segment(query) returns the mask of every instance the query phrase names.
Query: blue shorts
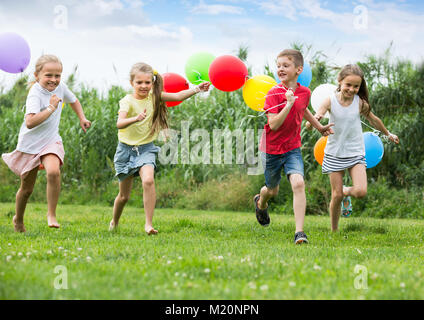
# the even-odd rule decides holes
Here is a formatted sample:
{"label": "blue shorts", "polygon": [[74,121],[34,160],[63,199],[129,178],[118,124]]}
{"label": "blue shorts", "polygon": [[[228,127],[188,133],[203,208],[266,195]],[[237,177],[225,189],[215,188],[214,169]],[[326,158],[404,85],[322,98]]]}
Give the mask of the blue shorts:
{"label": "blue shorts", "polygon": [[119,142],[117,148],[114,158],[114,163],[116,174],[115,176],[118,177],[119,181],[123,181],[125,179],[130,176],[138,176],[140,168],[145,165],[150,165],[156,168],[156,154],[160,151],[160,147],[155,146],[152,142],[150,143],[138,146],[132,146]]}
{"label": "blue shorts", "polygon": [[304,176],[304,166],[300,148],[296,148],[286,153],[274,155],[275,154],[269,154],[262,152],[262,163],[264,167],[265,183],[267,187],[272,189],[276,187],[280,184],[281,178],[281,171],[283,170],[289,180],[289,175],[294,174],[299,174]]}

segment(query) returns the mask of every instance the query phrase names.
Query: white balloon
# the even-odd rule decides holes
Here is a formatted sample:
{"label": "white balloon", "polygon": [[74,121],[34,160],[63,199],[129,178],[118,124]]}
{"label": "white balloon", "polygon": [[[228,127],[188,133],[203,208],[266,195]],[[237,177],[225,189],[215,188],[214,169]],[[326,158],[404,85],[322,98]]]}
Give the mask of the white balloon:
{"label": "white balloon", "polygon": [[[312,107],[315,112],[316,113],[319,109],[321,105],[324,101],[327,98],[336,91],[337,87],[336,85],[330,84],[322,84],[315,88],[316,89],[312,92],[311,99],[311,103]],[[329,118],[329,113],[328,112],[322,117],[326,118]]]}

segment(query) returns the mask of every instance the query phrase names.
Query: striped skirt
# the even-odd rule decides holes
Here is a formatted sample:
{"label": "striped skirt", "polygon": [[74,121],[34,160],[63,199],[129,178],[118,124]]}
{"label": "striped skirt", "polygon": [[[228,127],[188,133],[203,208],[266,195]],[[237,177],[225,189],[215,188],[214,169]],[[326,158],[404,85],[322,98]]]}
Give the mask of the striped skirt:
{"label": "striped skirt", "polygon": [[322,165],[322,173],[324,174],[328,174],[334,172],[343,171],[347,169],[351,168],[357,164],[362,164],[366,166],[366,163],[365,156],[359,155],[361,156],[357,156],[345,158],[341,158],[333,156],[328,154],[324,154],[324,157]]}

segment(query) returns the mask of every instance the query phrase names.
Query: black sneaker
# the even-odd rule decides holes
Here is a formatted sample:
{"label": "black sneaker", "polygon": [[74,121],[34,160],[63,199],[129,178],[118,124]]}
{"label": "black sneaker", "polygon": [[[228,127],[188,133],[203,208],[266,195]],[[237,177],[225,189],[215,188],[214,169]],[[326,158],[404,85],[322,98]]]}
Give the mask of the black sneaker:
{"label": "black sneaker", "polygon": [[309,243],[308,238],[307,240],[307,235],[302,231],[295,233],[295,237],[294,240],[295,244],[308,243]]}
{"label": "black sneaker", "polygon": [[267,227],[270,223],[270,218],[268,212],[268,208],[264,209],[259,209],[258,206],[258,201],[260,197],[260,195],[259,194],[254,197],[255,208],[257,221],[263,226]]}

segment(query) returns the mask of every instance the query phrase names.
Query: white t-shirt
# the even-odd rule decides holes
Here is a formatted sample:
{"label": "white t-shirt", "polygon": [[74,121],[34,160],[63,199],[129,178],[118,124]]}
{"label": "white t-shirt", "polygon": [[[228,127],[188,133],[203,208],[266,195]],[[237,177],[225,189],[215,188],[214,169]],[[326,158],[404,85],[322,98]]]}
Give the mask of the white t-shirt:
{"label": "white t-shirt", "polygon": [[21,126],[16,150],[26,153],[33,154],[38,154],[46,146],[52,143],[59,142],[63,142],[59,134],[59,126],[63,103],[72,103],[76,102],[77,98],[62,81],[56,89],[51,92],[44,88],[38,83],[38,82],[33,85],[28,94],[26,101],[26,106],[25,116],[29,114],[36,114],[47,108],[50,104],[50,99],[53,94],[63,100],[59,104],[57,109],[43,122],[32,129],[28,129],[25,122]]}

